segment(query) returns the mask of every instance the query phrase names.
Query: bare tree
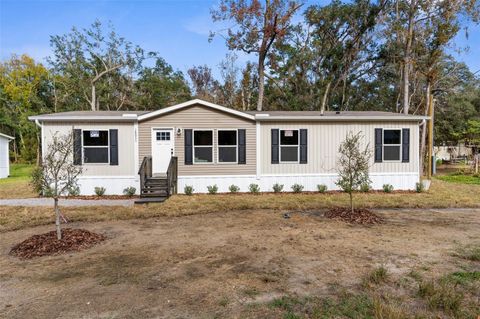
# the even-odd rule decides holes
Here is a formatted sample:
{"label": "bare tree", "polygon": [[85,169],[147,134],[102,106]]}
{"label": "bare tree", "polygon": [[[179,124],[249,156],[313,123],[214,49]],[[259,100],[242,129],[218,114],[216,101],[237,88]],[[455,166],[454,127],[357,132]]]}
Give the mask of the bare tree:
{"label": "bare tree", "polygon": [[62,238],[60,223],[60,213],[58,205],[59,196],[63,195],[70,189],[77,187],[77,179],[82,171],[82,167],[73,164],[73,134],[60,135],[54,134],[51,142],[48,146],[40,168],[41,173],[38,177],[38,183],[41,187],[45,196],[53,197],[54,201],[55,221],[58,241]]}
{"label": "bare tree", "polygon": [[372,154],[368,143],[363,151],[360,147],[360,144],[363,139],[363,136],[361,132],[355,134],[349,132],[339,148],[340,157],[338,161],[337,170],[339,177],[335,184],[340,187],[343,191],[349,194],[350,200],[350,207],[353,214],[354,210],[353,197],[353,192],[358,190],[362,185],[371,183],[369,176],[369,167],[370,159]]}

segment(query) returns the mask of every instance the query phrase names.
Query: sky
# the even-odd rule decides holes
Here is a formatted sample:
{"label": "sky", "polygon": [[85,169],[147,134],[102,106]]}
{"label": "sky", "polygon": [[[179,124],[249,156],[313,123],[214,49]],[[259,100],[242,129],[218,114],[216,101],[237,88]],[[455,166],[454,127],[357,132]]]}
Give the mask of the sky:
{"label": "sky", "polygon": [[[111,22],[119,35],[149,51],[156,51],[175,68],[185,73],[190,66],[207,64],[214,70],[214,74],[218,76],[218,66],[228,51],[222,38],[216,38],[210,43],[208,39],[210,30],[217,31],[220,27],[211,21],[210,10],[219,0],[211,0],[93,0],[0,0],[0,59],[4,60],[12,54],[27,54],[39,61],[45,62],[45,57],[51,54],[50,36],[65,34],[74,26],[81,28],[87,27],[97,19],[104,23]],[[469,48],[460,53],[450,50],[459,60],[464,61],[473,72],[480,70],[480,26],[470,25],[468,41],[465,36],[465,32],[460,32],[455,39],[455,47],[459,49]],[[239,53],[237,63],[242,64],[254,57]],[[318,3],[325,4],[327,0],[310,0],[308,4]]]}

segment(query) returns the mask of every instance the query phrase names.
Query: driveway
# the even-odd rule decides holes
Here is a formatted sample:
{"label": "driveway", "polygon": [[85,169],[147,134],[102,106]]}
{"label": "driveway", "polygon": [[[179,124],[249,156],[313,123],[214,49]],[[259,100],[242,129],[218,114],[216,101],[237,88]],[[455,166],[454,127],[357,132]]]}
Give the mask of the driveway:
{"label": "driveway", "polygon": [[[59,199],[59,205],[61,206],[68,207],[73,206],[77,207],[88,206],[124,206],[129,207],[134,205],[135,199],[115,199],[117,200],[109,199],[90,200],[78,199]],[[30,207],[41,206],[53,206],[53,198],[26,198],[24,199],[0,199],[0,206],[26,206]]]}

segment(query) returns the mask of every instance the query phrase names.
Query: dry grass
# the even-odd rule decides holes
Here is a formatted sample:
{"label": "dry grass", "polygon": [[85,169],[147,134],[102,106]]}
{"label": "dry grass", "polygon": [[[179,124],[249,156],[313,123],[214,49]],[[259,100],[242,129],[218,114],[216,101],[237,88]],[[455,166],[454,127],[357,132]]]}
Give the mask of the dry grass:
{"label": "dry grass", "polygon": [[[52,230],[53,225],[30,228],[0,234],[0,318],[150,318],[156,316],[166,318],[387,318],[393,319],[420,318],[475,318],[480,311],[478,303],[479,283],[478,262],[451,253],[479,246],[480,210],[401,210],[379,211],[387,223],[368,227],[350,225],[311,213],[292,213],[290,219],[284,219],[282,213],[268,210],[253,211],[227,211],[215,214],[87,223],[77,223],[70,225],[107,236],[108,240],[88,250],[24,261],[7,255],[13,245],[36,233]],[[368,278],[371,284],[362,286],[363,278]]]}
{"label": "dry grass", "polygon": [[[254,195],[250,194],[220,194],[212,195],[202,194],[189,196],[185,195],[179,195],[173,196],[164,203],[130,207],[66,207],[61,210],[72,221],[90,221],[123,220],[135,218],[146,218],[164,216],[180,216],[230,211],[267,209],[277,211],[308,211],[348,205],[348,194],[336,192],[323,194],[317,193],[304,193],[298,194],[288,193],[276,194],[270,193]],[[386,194],[381,192],[359,193],[354,195],[356,206],[368,208],[444,208],[467,207],[480,207],[480,185],[454,184],[435,180],[427,193],[396,193]],[[51,207],[14,207],[0,206],[0,232],[18,229],[25,227],[47,224],[53,222],[53,215]]]}
{"label": "dry grass", "polygon": [[4,179],[0,179],[0,199],[9,198],[24,198],[37,197],[37,193],[36,195],[29,184],[30,180],[30,175],[34,167],[33,165],[25,164],[12,164],[10,170],[10,176]]}

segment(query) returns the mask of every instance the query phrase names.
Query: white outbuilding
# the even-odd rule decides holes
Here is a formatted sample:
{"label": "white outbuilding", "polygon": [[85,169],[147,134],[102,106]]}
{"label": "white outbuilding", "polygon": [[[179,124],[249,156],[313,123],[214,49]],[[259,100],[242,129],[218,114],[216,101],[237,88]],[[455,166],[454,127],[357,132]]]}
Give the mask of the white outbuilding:
{"label": "white outbuilding", "polygon": [[9,168],[9,142],[13,140],[14,138],[10,136],[0,133],[0,178],[4,178],[8,177],[10,173]]}

